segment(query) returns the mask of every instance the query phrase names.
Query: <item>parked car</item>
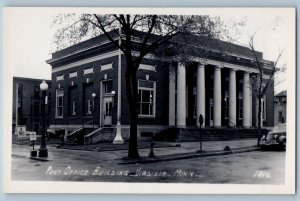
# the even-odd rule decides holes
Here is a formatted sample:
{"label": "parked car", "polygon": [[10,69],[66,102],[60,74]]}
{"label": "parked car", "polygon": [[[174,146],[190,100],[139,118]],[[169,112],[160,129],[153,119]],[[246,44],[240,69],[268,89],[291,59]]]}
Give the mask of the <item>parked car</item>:
{"label": "parked car", "polygon": [[262,150],[285,150],[286,148],[286,125],[285,123],[283,124],[279,124],[274,127],[271,131],[269,131],[267,135],[263,135],[260,142],[260,147],[261,145]]}

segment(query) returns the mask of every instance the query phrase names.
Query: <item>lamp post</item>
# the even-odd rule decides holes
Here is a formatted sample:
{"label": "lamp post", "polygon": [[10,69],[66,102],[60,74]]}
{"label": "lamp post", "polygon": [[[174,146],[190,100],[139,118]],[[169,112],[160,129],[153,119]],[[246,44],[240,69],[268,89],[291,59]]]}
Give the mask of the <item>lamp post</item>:
{"label": "lamp post", "polygon": [[[120,107],[121,107],[120,102],[120,92],[118,90],[118,106],[117,110],[118,108],[117,115],[117,130],[116,135],[113,141],[113,144],[124,144],[124,140],[122,138],[121,133],[120,118],[121,114]],[[114,96],[115,95],[115,91],[112,91],[111,93],[113,97],[113,102],[114,104],[112,105],[115,105],[115,100],[116,100]]]}
{"label": "lamp post", "polygon": [[95,120],[95,105],[97,104],[95,102],[96,98],[95,100],[96,96],[96,93],[94,93],[96,92],[92,93],[93,105],[93,128],[94,130]]}
{"label": "lamp post", "polygon": [[113,90],[112,92],[111,90],[112,104],[112,111],[115,107],[115,100],[116,102],[115,95],[117,93]]}
{"label": "lamp post", "polygon": [[46,133],[45,124],[45,112],[46,96],[46,92],[48,89],[48,85],[44,79],[40,85],[40,89],[42,92],[42,99],[41,114],[42,128],[42,132],[41,145],[39,151],[39,157],[48,157],[48,151],[46,146],[45,131]]}

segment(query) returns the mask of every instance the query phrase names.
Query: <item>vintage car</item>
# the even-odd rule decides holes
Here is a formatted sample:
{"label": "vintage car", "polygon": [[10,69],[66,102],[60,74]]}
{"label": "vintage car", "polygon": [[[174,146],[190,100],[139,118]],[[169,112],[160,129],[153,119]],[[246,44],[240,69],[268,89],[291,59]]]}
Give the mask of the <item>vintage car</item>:
{"label": "vintage car", "polygon": [[260,142],[260,147],[261,145],[262,150],[285,150],[286,148],[286,124],[279,124],[275,126],[274,127],[271,132],[270,130],[267,135],[263,135]]}

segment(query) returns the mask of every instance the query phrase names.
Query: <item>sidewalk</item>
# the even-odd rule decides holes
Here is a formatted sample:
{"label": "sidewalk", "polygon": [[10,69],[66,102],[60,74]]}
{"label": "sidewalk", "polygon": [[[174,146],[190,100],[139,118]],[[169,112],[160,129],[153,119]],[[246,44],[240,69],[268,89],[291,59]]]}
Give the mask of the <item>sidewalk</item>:
{"label": "sidewalk", "polygon": [[[173,160],[196,157],[213,156],[218,155],[231,154],[252,151],[258,150],[261,148],[256,147],[257,139],[238,139],[240,140],[220,141],[208,141],[202,142],[202,151],[204,152],[199,153],[200,147],[200,142],[184,142],[178,143],[158,142],[158,144],[161,143],[161,146],[155,147],[153,151],[155,157],[148,157],[150,152],[150,148],[145,148],[139,149],[140,159],[134,160],[130,159],[126,159],[127,155],[127,151],[126,149],[110,151],[99,150],[95,151],[78,150],[60,149],[56,148],[55,145],[48,145],[48,149],[49,155],[47,158],[41,158],[37,157],[31,158],[36,160],[45,161],[65,160],[68,156],[76,157],[79,161],[81,157],[90,161],[100,162],[99,161],[123,164],[136,163],[143,163],[156,162],[168,160]],[[32,147],[27,145],[18,145],[14,144],[12,147],[12,156],[17,157],[21,157],[30,158],[30,152],[32,149]],[[224,151],[225,146],[229,146],[230,150]]]}

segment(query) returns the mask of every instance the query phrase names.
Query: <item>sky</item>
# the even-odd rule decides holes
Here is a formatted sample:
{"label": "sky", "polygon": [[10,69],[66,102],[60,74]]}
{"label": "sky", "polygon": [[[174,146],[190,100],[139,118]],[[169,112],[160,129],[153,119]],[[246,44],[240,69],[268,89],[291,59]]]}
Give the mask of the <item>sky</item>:
{"label": "sky", "polygon": [[[4,52],[5,68],[10,68],[14,76],[34,78],[45,79],[51,79],[51,69],[50,65],[46,64],[46,60],[50,59],[53,49],[52,40],[55,30],[51,25],[56,12],[39,9],[29,10],[24,9],[20,10],[11,10],[4,15]],[[289,65],[287,54],[290,45],[287,41],[291,33],[286,32],[290,27],[289,18],[279,12],[273,12],[269,13],[261,12],[257,13],[253,12],[229,12],[220,14],[211,14],[214,16],[219,16],[227,25],[234,21],[244,21],[245,25],[238,30],[238,36],[235,43],[243,45],[248,45],[249,37],[255,33],[255,49],[264,53],[264,59],[274,61],[279,54],[280,50],[284,49],[284,53],[279,63],[278,67],[287,66]],[[275,94],[286,88],[286,73],[282,73],[275,77],[275,82],[280,82],[275,87]]]}

